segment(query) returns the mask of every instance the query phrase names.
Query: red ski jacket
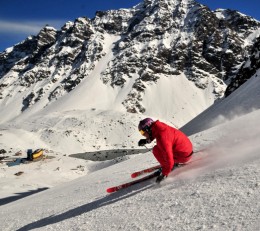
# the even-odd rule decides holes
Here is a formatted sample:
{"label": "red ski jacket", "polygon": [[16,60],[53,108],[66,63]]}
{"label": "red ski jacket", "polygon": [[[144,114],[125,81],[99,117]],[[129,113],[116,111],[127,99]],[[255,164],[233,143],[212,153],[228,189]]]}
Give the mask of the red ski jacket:
{"label": "red ski jacket", "polygon": [[191,154],[193,150],[192,143],[186,135],[180,131],[157,120],[157,121],[153,123],[151,127],[152,133],[152,140],[156,139],[157,144],[153,147],[153,153],[155,157],[162,166],[162,174],[166,176],[170,173],[175,163],[185,163],[191,158]]}

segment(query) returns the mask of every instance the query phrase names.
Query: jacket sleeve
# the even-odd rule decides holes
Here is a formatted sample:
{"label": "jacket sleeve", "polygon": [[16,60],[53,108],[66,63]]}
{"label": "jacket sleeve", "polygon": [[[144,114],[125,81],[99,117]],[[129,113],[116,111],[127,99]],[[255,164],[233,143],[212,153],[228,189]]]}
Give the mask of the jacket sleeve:
{"label": "jacket sleeve", "polygon": [[161,165],[162,167],[162,174],[166,176],[170,173],[173,167],[174,163],[172,147],[172,144],[169,138],[166,133],[166,135],[162,136],[158,139],[157,140],[157,144],[153,149],[153,153],[155,157]]}

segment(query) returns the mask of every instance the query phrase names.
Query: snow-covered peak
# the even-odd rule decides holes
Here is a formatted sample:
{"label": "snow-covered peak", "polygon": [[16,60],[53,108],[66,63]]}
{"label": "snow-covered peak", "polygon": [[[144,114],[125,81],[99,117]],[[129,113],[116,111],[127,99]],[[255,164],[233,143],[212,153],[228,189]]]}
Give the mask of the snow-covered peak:
{"label": "snow-covered peak", "polygon": [[219,8],[215,10],[215,13],[218,18],[221,19],[225,20],[226,19],[230,16],[229,15],[225,9],[223,9]]}
{"label": "snow-covered peak", "polygon": [[[98,11],[93,19],[81,17],[72,22],[67,22],[60,31],[47,27],[42,29],[38,35],[27,39],[13,48],[11,52],[4,52],[0,54],[1,93],[0,104],[4,112],[0,116],[0,122],[8,121],[20,115],[24,118],[31,114],[56,107],[65,110],[88,110],[95,108],[102,110],[112,109],[130,113],[137,113],[159,117],[171,121],[178,127],[183,125],[211,105],[224,94],[227,85],[237,72],[237,68],[247,56],[253,45],[249,41],[259,28],[258,22],[244,17],[235,12],[229,12],[229,16],[224,20],[219,18],[206,7],[191,0],[183,1],[153,0],[141,2],[137,8],[103,11]],[[189,99],[182,99],[182,91],[177,89],[187,89]],[[96,94],[98,88],[101,94]]]}

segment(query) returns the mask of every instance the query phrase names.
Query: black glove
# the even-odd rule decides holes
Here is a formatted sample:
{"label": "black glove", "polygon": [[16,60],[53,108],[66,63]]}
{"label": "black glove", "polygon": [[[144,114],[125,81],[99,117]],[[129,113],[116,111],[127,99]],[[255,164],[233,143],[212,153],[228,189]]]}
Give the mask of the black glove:
{"label": "black glove", "polygon": [[143,145],[147,144],[147,140],[145,139],[140,139],[138,143],[138,146],[145,146]]}
{"label": "black glove", "polygon": [[160,176],[162,173],[162,168],[160,167],[155,173],[156,176]]}
{"label": "black glove", "polygon": [[157,178],[156,181],[156,183],[160,184],[159,183],[163,180],[168,176],[166,176],[161,173],[160,174]]}

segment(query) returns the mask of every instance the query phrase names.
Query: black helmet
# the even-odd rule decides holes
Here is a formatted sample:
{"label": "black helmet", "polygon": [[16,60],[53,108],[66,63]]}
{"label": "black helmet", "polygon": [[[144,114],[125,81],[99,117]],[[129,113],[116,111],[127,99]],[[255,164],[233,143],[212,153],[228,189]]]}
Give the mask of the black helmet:
{"label": "black helmet", "polygon": [[139,131],[143,130],[141,131],[146,131],[150,130],[151,125],[154,123],[153,119],[149,118],[146,118],[144,119],[139,122],[138,129]]}
{"label": "black helmet", "polygon": [[147,140],[149,144],[152,140],[153,140],[151,126],[154,122],[154,120],[150,118],[146,118],[142,120],[139,123],[138,128],[141,134],[144,135],[145,133],[146,132],[147,132],[149,136],[149,140]]}

